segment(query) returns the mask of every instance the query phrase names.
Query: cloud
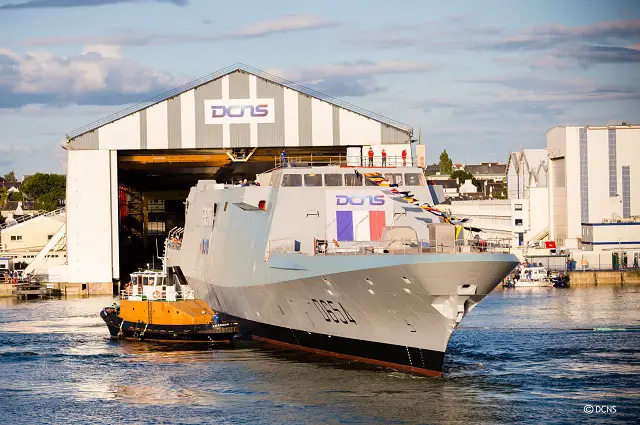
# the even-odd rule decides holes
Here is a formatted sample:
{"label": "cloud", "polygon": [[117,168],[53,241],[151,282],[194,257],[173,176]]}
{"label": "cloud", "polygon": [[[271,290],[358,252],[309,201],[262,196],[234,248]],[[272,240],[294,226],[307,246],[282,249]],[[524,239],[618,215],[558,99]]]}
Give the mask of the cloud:
{"label": "cloud", "polygon": [[561,44],[574,43],[610,44],[622,39],[640,39],[640,19],[610,21],[575,27],[570,27],[559,25],[551,25],[527,29],[500,39],[488,43],[486,47],[502,50],[538,50],[554,48]]}
{"label": "cloud", "polygon": [[147,45],[162,45],[192,43],[206,43],[264,37],[276,34],[326,28],[340,25],[339,22],[313,15],[303,14],[289,14],[275,18],[257,21],[229,32],[209,35],[180,34],[160,33],[153,34],[137,33],[133,31],[122,31],[118,34],[50,37],[25,39],[20,43],[29,46],[48,46],[72,44],[99,44],[140,46]]}
{"label": "cloud", "polygon": [[168,3],[180,6],[185,6],[189,4],[189,0],[29,0],[29,1],[18,3],[9,3],[0,5],[0,10],[17,9],[48,8],[61,8],[84,7],[88,7],[108,5],[127,3],[135,3],[152,1],[162,3]]}
{"label": "cloud", "polygon": [[22,55],[7,49],[0,49],[0,108],[14,108],[29,104],[65,104],[74,103],[86,105],[119,105],[138,102],[190,81],[186,76],[176,76],[150,68],[124,57],[118,46],[87,46],[82,53],[67,57],[59,57],[45,51],[28,52]]}
{"label": "cloud", "polygon": [[406,61],[386,61],[376,62],[361,60],[360,61],[329,64],[297,68],[290,71],[275,69],[268,69],[267,72],[295,82],[322,93],[336,97],[354,97],[365,96],[385,90],[377,84],[375,77],[382,75],[391,74],[421,73],[436,70],[437,66],[429,63]]}

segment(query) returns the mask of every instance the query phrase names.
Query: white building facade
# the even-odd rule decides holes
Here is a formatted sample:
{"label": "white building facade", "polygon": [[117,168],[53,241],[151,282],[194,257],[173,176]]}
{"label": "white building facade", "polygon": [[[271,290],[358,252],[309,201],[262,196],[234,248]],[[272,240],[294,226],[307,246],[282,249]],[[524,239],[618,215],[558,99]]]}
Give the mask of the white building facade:
{"label": "white building facade", "polygon": [[[630,222],[640,217],[640,155],[637,150],[640,145],[640,126],[628,125],[614,125],[601,127],[556,127],[547,132],[547,147],[549,158],[549,224],[550,238],[556,240],[559,245],[572,249],[581,249],[583,244],[582,224],[592,224],[608,222],[625,221]],[[613,243],[618,241],[600,241]]]}

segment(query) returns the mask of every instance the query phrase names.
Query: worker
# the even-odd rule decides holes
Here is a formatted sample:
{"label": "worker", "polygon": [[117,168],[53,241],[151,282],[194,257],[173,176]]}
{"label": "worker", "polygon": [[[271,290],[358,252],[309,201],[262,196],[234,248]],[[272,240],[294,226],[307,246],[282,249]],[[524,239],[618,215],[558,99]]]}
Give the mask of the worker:
{"label": "worker", "polygon": [[403,163],[403,166],[406,166],[406,162],[407,154],[406,149],[403,149],[401,154]]}
{"label": "worker", "polygon": [[372,149],[372,147],[370,147],[368,153],[369,162],[369,166],[372,167],[373,165],[374,153]]}
{"label": "worker", "polygon": [[386,159],[387,155],[385,149],[383,148],[381,153],[382,157],[382,166],[385,167],[386,165]]}
{"label": "worker", "polygon": [[287,157],[284,149],[283,149],[280,155],[281,159],[281,162],[283,167],[287,167]]}

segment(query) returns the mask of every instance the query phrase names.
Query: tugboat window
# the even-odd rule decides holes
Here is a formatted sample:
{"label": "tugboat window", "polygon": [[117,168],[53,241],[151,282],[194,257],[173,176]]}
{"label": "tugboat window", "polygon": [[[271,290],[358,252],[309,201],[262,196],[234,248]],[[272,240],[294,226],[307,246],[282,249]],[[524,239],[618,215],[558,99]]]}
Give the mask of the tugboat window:
{"label": "tugboat window", "polygon": [[410,186],[420,186],[421,184],[420,174],[418,173],[405,173],[405,185]]}
{"label": "tugboat window", "polygon": [[304,177],[304,182],[305,186],[311,186],[313,187],[322,186],[322,175],[320,174],[305,174]]}
{"label": "tugboat window", "polygon": [[360,175],[356,175],[355,173],[353,174],[345,174],[345,186],[362,186],[362,176]]}
{"label": "tugboat window", "polygon": [[284,174],[283,177],[282,183],[282,187],[301,187],[302,185],[302,175],[298,174]]}
{"label": "tugboat window", "polygon": [[343,184],[342,178],[342,174],[325,174],[324,176],[324,180],[325,186],[331,186],[333,187],[338,186],[342,186]]}

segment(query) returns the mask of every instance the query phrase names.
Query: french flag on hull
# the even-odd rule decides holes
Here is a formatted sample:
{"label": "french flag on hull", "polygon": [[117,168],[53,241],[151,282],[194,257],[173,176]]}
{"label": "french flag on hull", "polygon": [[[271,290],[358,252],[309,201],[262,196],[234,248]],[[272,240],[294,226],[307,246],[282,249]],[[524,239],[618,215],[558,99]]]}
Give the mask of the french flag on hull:
{"label": "french flag on hull", "polygon": [[359,210],[348,211],[336,211],[337,237],[337,241],[376,241],[381,239],[382,232],[386,224],[385,214],[384,210],[373,211]]}

